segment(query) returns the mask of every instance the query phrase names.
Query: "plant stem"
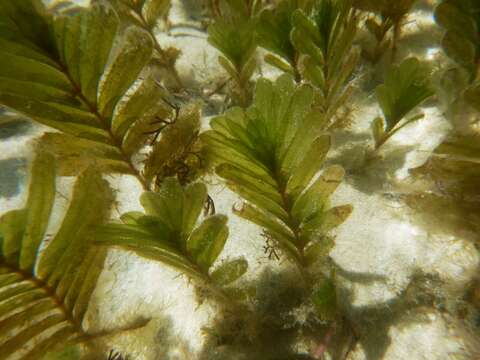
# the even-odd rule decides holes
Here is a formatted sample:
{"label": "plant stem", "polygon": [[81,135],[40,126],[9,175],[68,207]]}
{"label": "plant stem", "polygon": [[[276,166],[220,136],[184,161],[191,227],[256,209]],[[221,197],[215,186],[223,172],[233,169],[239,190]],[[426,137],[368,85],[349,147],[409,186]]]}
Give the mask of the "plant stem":
{"label": "plant stem", "polygon": [[111,129],[109,125],[109,121],[100,114],[96,105],[90,103],[86,97],[83,94],[80,87],[75,83],[67,69],[62,65],[64,64],[59,64],[62,70],[67,76],[71,84],[77,95],[80,99],[89,109],[91,113],[95,115],[105,131],[107,131],[112,141],[115,146],[119,151],[124,159],[123,160],[128,166],[133,174],[138,180],[141,184],[144,190],[148,191],[149,187],[147,181],[135,167],[132,162],[130,157],[126,154],[123,148],[120,140],[116,138]]}
{"label": "plant stem", "polygon": [[171,62],[164,50],[159,43],[153,31],[153,28],[149,26],[141,11],[130,6],[128,7],[135,13],[138,18],[140,25],[143,29],[149,33],[154,43],[154,48],[160,57],[162,64],[162,66],[166,68],[171,74],[176,83],[178,89],[182,89],[184,86],[182,81],[175,67],[174,63]]}
{"label": "plant stem", "polygon": [[391,59],[391,63],[394,63],[395,61],[396,55],[398,48],[398,42],[400,38],[401,32],[401,25],[400,21],[396,22],[393,27],[393,37],[392,42]]}

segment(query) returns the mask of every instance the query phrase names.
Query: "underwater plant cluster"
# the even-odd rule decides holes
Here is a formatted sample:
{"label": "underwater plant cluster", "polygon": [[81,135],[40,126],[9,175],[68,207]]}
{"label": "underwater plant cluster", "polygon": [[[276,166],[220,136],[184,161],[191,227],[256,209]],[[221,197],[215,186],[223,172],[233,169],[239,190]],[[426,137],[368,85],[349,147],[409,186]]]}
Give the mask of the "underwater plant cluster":
{"label": "underwater plant cluster", "polygon": [[50,360],[71,359],[145,360],[194,359],[202,360],[391,359],[480,359],[480,4],[475,0],[51,0],[1,0],[0,5],[0,293],[0,359]]}

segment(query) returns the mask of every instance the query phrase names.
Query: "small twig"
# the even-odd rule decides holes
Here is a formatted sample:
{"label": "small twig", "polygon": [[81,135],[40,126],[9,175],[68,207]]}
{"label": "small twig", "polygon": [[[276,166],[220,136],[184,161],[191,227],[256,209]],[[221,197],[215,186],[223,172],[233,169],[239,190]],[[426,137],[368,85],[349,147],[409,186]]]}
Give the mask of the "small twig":
{"label": "small twig", "polygon": [[324,338],[320,344],[318,345],[314,351],[313,355],[314,359],[321,359],[324,354],[326,351],[331,341],[336,329],[336,322],[334,322],[327,331]]}

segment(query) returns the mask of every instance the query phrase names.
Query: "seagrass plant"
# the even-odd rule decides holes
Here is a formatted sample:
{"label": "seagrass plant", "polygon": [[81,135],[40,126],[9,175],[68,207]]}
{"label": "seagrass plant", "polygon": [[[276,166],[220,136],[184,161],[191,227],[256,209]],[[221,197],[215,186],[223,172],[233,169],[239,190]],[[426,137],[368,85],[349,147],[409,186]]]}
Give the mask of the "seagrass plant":
{"label": "seagrass plant", "polygon": [[[425,116],[419,107],[435,103],[431,68],[444,69],[412,57],[395,59],[401,30],[416,1],[412,0],[125,0],[91,0],[88,6],[80,6],[77,1],[13,0],[0,0],[0,138],[17,143],[10,133],[3,137],[2,130],[20,121],[32,121],[28,179],[26,199],[21,208],[0,214],[0,359],[60,360],[66,358],[100,360],[136,359],[123,351],[147,358],[168,358],[279,360],[357,357],[358,348],[373,359],[367,325],[384,315],[373,302],[363,305],[355,285],[390,288],[389,279],[374,272],[359,273],[336,254],[359,246],[353,240],[387,205],[377,187],[407,192],[392,194],[414,208],[423,206],[428,215],[439,213],[438,207],[459,210],[461,231],[480,235],[480,141],[477,116],[468,133],[456,130],[441,140],[426,163],[414,170],[388,163],[388,169],[412,171],[408,183],[368,164],[383,153],[383,146],[399,132]],[[158,312],[132,326],[103,328],[93,316],[103,319],[105,278],[116,260],[153,264],[156,270],[171,269],[194,294],[202,320],[180,325],[176,318],[160,329]],[[442,44],[447,65],[468,73],[468,84],[453,96],[466,100],[474,112],[480,112],[479,57],[479,8],[474,0],[440,0],[434,17],[445,32]],[[383,82],[366,83],[363,78],[389,49],[393,57],[387,62]],[[182,342],[177,325],[202,333],[201,350]],[[367,150],[368,178],[348,166],[341,167]],[[371,110],[371,95],[378,101],[378,115],[350,116],[359,104]],[[140,350],[113,337],[127,331],[139,345],[137,329],[146,345]],[[166,294],[163,284],[156,303],[173,299],[182,306],[190,301],[175,293]],[[376,40],[372,48],[362,48],[362,21]],[[397,313],[403,288],[381,305]],[[386,214],[409,230],[415,224],[402,220],[402,206]],[[185,71],[181,48],[186,56],[204,54],[204,69],[197,58],[184,61],[192,68]],[[472,303],[479,304],[478,280],[469,285]],[[372,214],[363,216],[363,199],[370,201]],[[206,96],[205,88],[218,81],[217,90]],[[441,136],[436,127],[428,144]],[[181,42],[186,35],[199,43]],[[451,277],[446,265],[441,276]],[[124,273],[112,274],[123,282]],[[168,40],[158,32],[168,30]],[[353,117],[361,123],[350,127]],[[373,136],[373,150],[367,147]],[[446,224],[454,216],[443,217]]]}
{"label": "seagrass plant", "polygon": [[335,116],[340,108],[347,102],[354,89],[351,83],[352,75],[358,60],[358,49],[352,48],[357,29],[358,17],[352,7],[352,1],[324,0],[316,2],[314,8],[310,14],[298,9],[292,14],[293,28],[290,37],[295,48],[300,55],[302,77],[312,83],[318,90],[317,105],[324,114],[325,123],[322,127],[326,129],[343,127],[349,124],[342,124],[342,118]]}
{"label": "seagrass plant", "polygon": [[219,17],[208,28],[209,42],[223,54],[218,57],[218,62],[227,72],[232,83],[230,92],[230,96],[232,103],[242,106],[246,106],[251,102],[252,88],[251,78],[257,67],[257,62],[255,57],[256,43],[255,27],[254,20],[247,15],[241,12],[236,13],[233,5],[223,17]]}
{"label": "seagrass plant", "polygon": [[371,49],[363,49],[367,58],[374,64],[378,62],[389,49],[391,52],[390,61],[393,62],[395,60],[398,44],[404,24],[416,0],[399,0],[394,2],[387,0],[355,0],[354,4],[357,8],[375,15],[369,16],[365,22],[366,29],[373,35],[375,42],[375,46]]}
{"label": "seagrass plant", "polygon": [[398,65],[394,65],[390,66],[386,73],[384,83],[380,85],[376,88],[376,97],[383,113],[383,118],[379,117],[375,118],[371,126],[375,143],[375,150],[377,150],[389,139],[396,133],[408,125],[425,117],[422,112],[408,116],[416,107],[434,94],[434,93],[428,82],[429,71],[415,58],[408,58]]}
{"label": "seagrass plant", "polygon": [[[330,147],[330,136],[321,132],[318,119],[319,114],[312,109],[314,92],[308,85],[296,86],[291,75],[283,75],[274,83],[261,78],[257,83],[253,105],[247,109],[233,108],[210,122],[213,129],[202,134],[219,164],[216,169],[217,174],[226,180],[227,186],[247,201],[239,208],[233,208],[236,214],[262,227],[265,234],[299,270],[308,286],[314,288],[315,276],[307,271],[310,265],[324,258],[326,248],[333,245],[326,233],[345,221],[352,211],[352,205],[330,206],[329,198],[343,179],[344,173],[342,167],[332,166],[326,169],[316,178]],[[322,277],[322,298],[331,298],[335,288],[330,286],[328,296],[324,293],[326,277]]]}
{"label": "seagrass plant", "polygon": [[117,246],[134,251],[141,256],[162,262],[184,273],[207,287],[223,300],[227,298],[220,287],[231,283],[237,279],[246,272],[248,266],[245,260],[241,258],[224,263],[213,272],[209,272],[214,262],[220,254],[228,237],[227,217],[219,214],[209,216],[196,227],[197,219],[204,208],[207,197],[207,191],[205,185],[200,183],[193,183],[183,188],[175,178],[166,178],[157,192],[146,192],[142,194],[140,201],[146,212],[128,212],[121,216],[122,224],[110,224],[102,226],[96,233],[97,241],[101,244]]}
{"label": "seagrass plant", "polygon": [[449,57],[467,70],[472,81],[477,79],[479,55],[479,38],[480,34],[479,27],[480,23],[479,6],[477,2],[468,0],[464,1],[447,0],[440,3],[435,11],[435,21],[446,30],[442,42],[443,48]]}
{"label": "seagrass plant", "polygon": [[163,78],[169,78],[172,80],[166,85],[173,90],[181,90],[184,86],[175,66],[177,60],[181,52],[174,47],[164,47],[158,42],[155,36],[155,29],[162,21],[164,26],[168,26],[168,16],[171,5],[171,0],[108,0],[122,19],[125,24],[133,24],[143,29],[149,33],[153,41],[154,55],[152,59],[152,63],[159,67],[162,72]]}
{"label": "seagrass plant", "polygon": [[[107,182],[94,169],[89,169],[80,175],[74,186],[73,195],[60,227],[55,234],[49,234],[50,238],[46,246],[43,240],[46,234],[56,193],[55,180],[55,161],[51,155],[39,152],[32,165],[28,199],[24,208],[7,212],[0,217],[0,358],[5,359],[14,354],[20,355],[22,359],[41,359],[43,355],[57,345],[87,341],[94,335],[88,334],[83,327],[82,322],[99,275],[103,267],[106,250],[93,248],[91,232],[92,227],[108,219],[114,196]],[[88,208],[96,210],[88,212]]]}
{"label": "seagrass plant", "polygon": [[292,16],[294,11],[298,9],[303,9],[307,10],[311,8],[311,1],[307,0],[281,0],[275,8],[263,10],[259,15],[256,28],[259,45],[273,54],[266,54],[264,60],[271,65],[285,72],[293,74],[296,80],[300,80],[300,74],[298,66],[299,56],[291,41],[290,34],[293,28]]}

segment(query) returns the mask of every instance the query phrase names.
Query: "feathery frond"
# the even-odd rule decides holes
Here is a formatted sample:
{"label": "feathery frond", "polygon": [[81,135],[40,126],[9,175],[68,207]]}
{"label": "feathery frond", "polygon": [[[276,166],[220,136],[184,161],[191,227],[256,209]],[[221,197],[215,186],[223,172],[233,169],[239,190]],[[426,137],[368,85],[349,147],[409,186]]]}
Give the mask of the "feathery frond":
{"label": "feathery frond", "polygon": [[[370,17],[365,21],[365,25],[368,31],[375,37],[376,45],[373,50],[363,49],[364,53],[371,62],[377,63],[388,49],[391,48],[391,60],[393,61],[395,57],[398,41],[400,37],[403,25],[416,0],[398,0],[394,1],[384,0],[354,0],[353,4],[356,8],[373,13],[377,16]],[[387,35],[391,32],[391,36]]]}
{"label": "feathery frond", "polygon": [[19,355],[21,359],[37,359],[57,345],[72,341],[85,340],[87,336],[82,327],[82,321],[102,267],[105,256],[105,251],[92,250],[90,233],[91,227],[99,224],[108,217],[113,198],[113,193],[108,185],[95,170],[89,169],[80,176],[74,187],[72,199],[59,229],[45,247],[42,242],[46,235],[55,196],[55,160],[49,154],[40,152],[33,163],[28,198],[25,208],[8,212],[0,217],[0,329],[0,359],[4,359],[13,354]]}
{"label": "feathery frond", "polygon": [[302,57],[300,69],[303,78],[309,81],[320,91],[317,102],[319,107],[324,114],[327,122],[323,127],[327,129],[335,126],[335,115],[338,109],[347,102],[353,90],[350,79],[358,60],[358,51],[352,47],[357,28],[358,19],[353,10],[351,1],[321,0],[315,6],[311,16],[298,9],[292,15],[293,29],[291,35],[291,40],[295,48]]}
{"label": "feathery frond", "polygon": [[234,17],[218,19],[208,27],[208,41],[223,54],[218,59],[220,64],[227,72],[235,85],[230,96],[235,104],[246,106],[250,103],[251,97],[251,87],[250,80],[255,70],[257,65],[255,57],[256,44],[255,25],[252,19],[238,16]]}
{"label": "feathery frond", "polygon": [[328,231],[342,223],[349,215],[353,208],[349,205],[329,208],[329,198],[343,179],[344,172],[341,167],[333,166],[324,170],[320,177],[315,177],[322,165],[330,146],[330,137],[322,133],[319,127],[318,112],[312,111],[313,89],[308,85],[296,86],[291,76],[283,75],[274,83],[262,78],[257,82],[254,105],[247,109],[233,108],[220,117],[214,118],[211,122],[211,129],[202,135],[220,164],[217,168],[217,174],[225,179],[229,187],[247,201],[240,209],[234,209],[236,214],[265,228],[266,234],[276,241],[284,253],[302,269],[308,265],[309,251],[315,249],[314,245],[315,241],[326,241],[325,235]]}
{"label": "feathery frond", "polygon": [[[46,134],[45,148],[52,144],[55,151],[60,147],[63,152],[80,153],[89,148],[78,160],[78,164],[70,164],[66,174],[77,173],[93,162],[102,171],[116,171],[135,175],[147,186],[131,162],[132,151],[126,146],[131,128],[165,110],[166,106],[162,101],[164,94],[151,79],[147,78],[129,97],[124,97],[151,58],[153,44],[150,35],[139,27],[129,26],[121,35],[117,34],[118,18],[112,8],[104,3],[67,15],[51,16],[45,13],[40,1],[34,0],[21,1],[7,0],[0,3],[0,22],[2,30],[0,34],[0,103],[28,116],[39,123],[49,126],[63,133]],[[112,46],[117,39],[120,44],[115,52]],[[75,157],[69,156],[66,161],[72,161]]]}
{"label": "feathery frond", "polygon": [[[245,260],[238,260],[231,265],[226,266],[223,274],[219,273],[221,267],[210,277],[209,273],[213,264],[222,251],[228,236],[227,217],[223,215],[212,215],[203,220],[199,225],[195,226],[200,215],[207,197],[207,190],[204,184],[198,183],[192,183],[185,187],[181,186],[176,178],[167,178],[162,183],[158,192],[146,192],[141,195],[140,201],[146,212],[128,212],[121,216],[122,223],[112,223],[100,227],[96,234],[98,244],[116,246],[133,251],[143,257],[162,262],[193,278],[201,281],[205,285],[213,284],[215,281],[222,285],[232,282],[242,275],[246,271]],[[239,270],[238,261],[242,263]]]}
{"label": "feathery frond", "polygon": [[424,65],[419,62],[416,58],[410,58],[405,60],[399,65],[392,65],[387,71],[384,83],[375,88],[378,101],[384,115],[383,119],[379,117],[374,120],[372,124],[372,129],[375,142],[375,148],[377,149],[382,145],[394,134],[405,126],[424,117],[423,113],[416,114],[402,122],[403,119],[415,108],[434,94],[428,82],[428,72]]}
{"label": "feathery frond", "polygon": [[265,56],[265,61],[281,70],[295,75],[296,79],[300,79],[297,67],[298,55],[290,39],[290,34],[293,27],[291,18],[294,11],[302,6],[303,2],[300,0],[283,0],[273,9],[266,9],[261,12],[256,26],[257,30],[258,42],[260,46],[273,53],[274,55],[269,54]]}
{"label": "feathery frond", "polygon": [[442,45],[446,53],[450,57],[469,72],[472,80],[475,78],[480,57],[480,32],[479,28],[480,24],[480,5],[475,1],[467,0],[463,1],[453,0],[447,0],[438,5],[435,11],[435,21],[446,30],[445,34],[442,41]]}
{"label": "feathery frond", "polygon": [[182,81],[175,67],[175,64],[180,53],[178,49],[171,47],[165,48],[157,41],[154,30],[162,18],[168,25],[168,16],[171,5],[171,0],[108,0],[119,14],[123,24],[133,24],[143,29],[149,33],[154,43],[154,62],[167,70],[166,75],[170,76],[176,84],[171,85],[175,91],[183,87]]}

